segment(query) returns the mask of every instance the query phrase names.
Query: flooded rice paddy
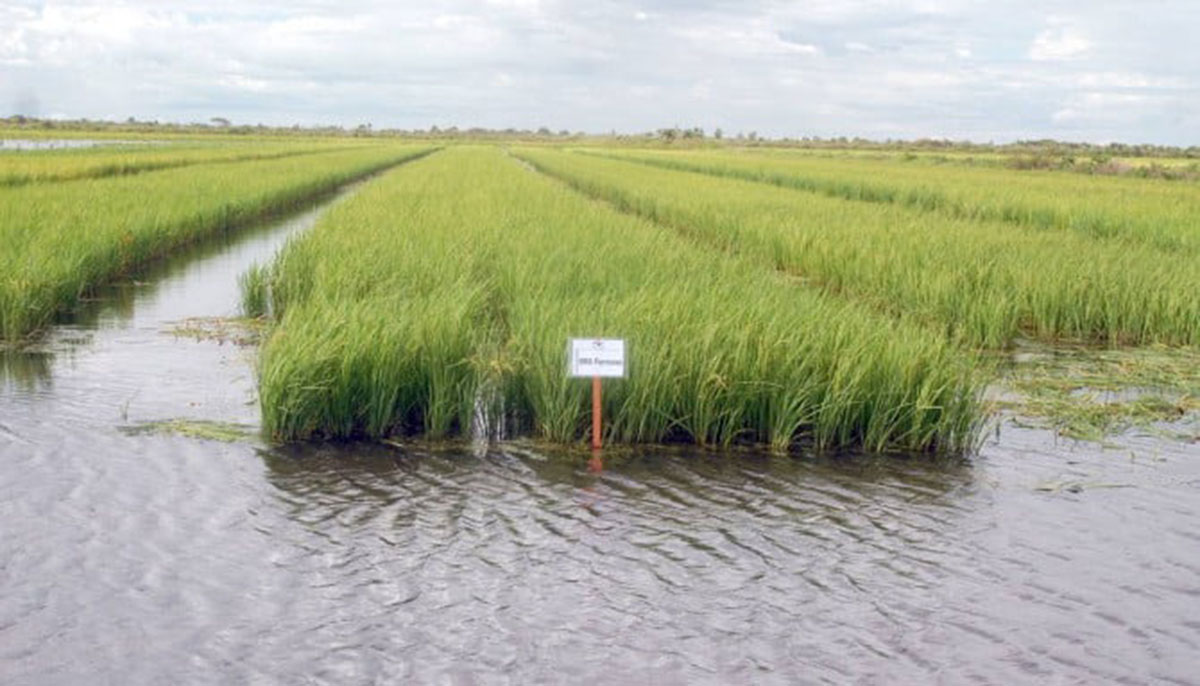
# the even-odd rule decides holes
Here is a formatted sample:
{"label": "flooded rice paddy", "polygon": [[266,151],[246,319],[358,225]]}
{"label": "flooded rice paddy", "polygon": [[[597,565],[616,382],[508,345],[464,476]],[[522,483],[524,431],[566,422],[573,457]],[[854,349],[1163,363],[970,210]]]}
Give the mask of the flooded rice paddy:
{"label": "flooded rice paddy", "polygon": [[1003,423],[971,459],[852,455],[784,458],[653,449],[611,450],[602,461],[518,442],[453,446],[325,445],[272,446],[252,436],[258,422],[251,351],[229,336],[188,336],[196,321],[237,314],[237,275],[315,220],[314,210],[194,251],[109,290],[29,351],[0,356],[0,680],[7,684],[340,683],[1196,683],[1200,658],[1200,446],[1137,435],[1122,436],[1119,448],[1058,439],[1050,432]]}

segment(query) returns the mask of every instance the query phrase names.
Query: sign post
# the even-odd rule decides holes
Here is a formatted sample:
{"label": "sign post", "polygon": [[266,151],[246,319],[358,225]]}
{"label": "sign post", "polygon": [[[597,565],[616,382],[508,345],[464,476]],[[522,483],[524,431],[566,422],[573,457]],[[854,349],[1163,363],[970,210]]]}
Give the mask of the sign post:
{"label": "sign post", "polygon": [[625,353],[625,341],[621,339],[570,339],[568,347],[568,372],[570,377],[592,377],[592,450],[599,450],[602,445],[602,378],[609,377],[623,378],[626,374]]}
{"label": "sign post", "polygon": [[601,398],[602,390],[601,376],[592,376],[592,450],[600,450],[602,446],[602,402]]}

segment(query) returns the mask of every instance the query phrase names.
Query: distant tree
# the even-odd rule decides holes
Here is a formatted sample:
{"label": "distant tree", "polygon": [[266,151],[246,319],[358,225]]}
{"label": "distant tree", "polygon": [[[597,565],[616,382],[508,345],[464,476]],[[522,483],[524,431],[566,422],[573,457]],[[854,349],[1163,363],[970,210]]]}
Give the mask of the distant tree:
{"label": "distant tree", "polygon": [[723,138],[723,133],[722,129],[718,127],[714,130],[713,134],[714,138],[719,140]]}
{"label": "distant tree", "polygon": [[231,122],[229,119],[222,117],[210,117],[210,122],[220,127],[227,127],[231,126]]}

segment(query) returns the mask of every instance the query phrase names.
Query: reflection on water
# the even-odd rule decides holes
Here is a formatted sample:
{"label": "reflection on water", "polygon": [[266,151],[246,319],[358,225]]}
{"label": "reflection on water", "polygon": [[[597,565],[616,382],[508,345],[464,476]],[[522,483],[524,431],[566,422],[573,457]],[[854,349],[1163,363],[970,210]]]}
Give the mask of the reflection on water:
{"label": "reflection on water", "polygon": [[54,357],[52,353],[41,351],[16,351],[0,348],[0,389],[15,388],[25,391],[45,390],[51,386],[51,367]]}

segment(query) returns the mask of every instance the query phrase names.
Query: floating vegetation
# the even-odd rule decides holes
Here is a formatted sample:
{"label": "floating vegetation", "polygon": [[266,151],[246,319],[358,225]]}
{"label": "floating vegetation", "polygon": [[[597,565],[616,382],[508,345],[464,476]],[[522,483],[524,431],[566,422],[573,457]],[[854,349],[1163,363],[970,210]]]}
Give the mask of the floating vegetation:
{"label": "floating vegetation", "polygon": [[1076,494],[1089,490],[1131,488],[1134,488],[1134,484],[1101,482],[1086,482],[1067,480],[1044,482],[1034,487],[1035,491],[1054,493],[1064,492]]}
{"label": "floating vegetation", "polygon": [[120,428],[127,435],[172,435],[195,439],[217,441],[230,443],[250,440],[256,435],[256,428],[249,425],[225,422],[176,418],[167,420],[143,422]]}
{"label": "floating vegetation", "polygon": [[1129,349],[1103,350],[1081,346],[1050,347],[1024,344],[1012,357],[998,382],[999,396],[996,406],[1032,425],[1052,429],[1064,437],[1099,442],[1134,429],[1185,442],[1200,440],[1200,351],[1159,346]]}
{"label": "floating vegetation", "polygon": [[238,346],[250,346],[259,344],[268,322],[262,317],[239,317],[235,318],[215,317],[198,317],[181,320],[164,331],[176,337],[192,339],[198,341],[209,341],[221,344],[229,343]]}

